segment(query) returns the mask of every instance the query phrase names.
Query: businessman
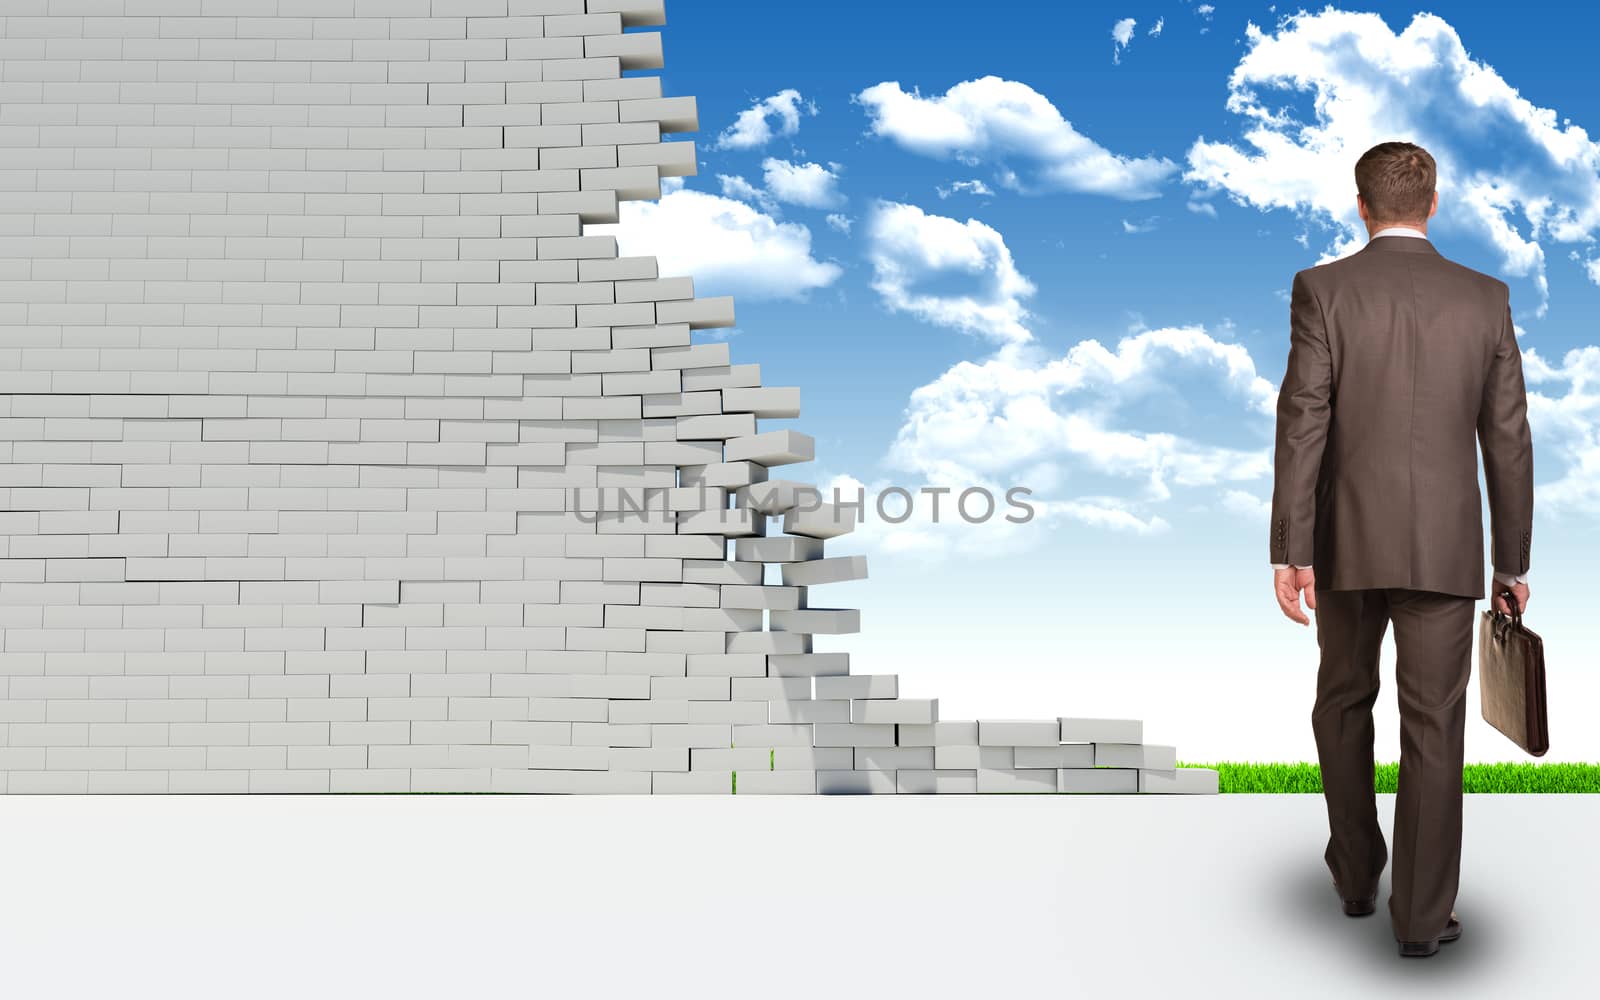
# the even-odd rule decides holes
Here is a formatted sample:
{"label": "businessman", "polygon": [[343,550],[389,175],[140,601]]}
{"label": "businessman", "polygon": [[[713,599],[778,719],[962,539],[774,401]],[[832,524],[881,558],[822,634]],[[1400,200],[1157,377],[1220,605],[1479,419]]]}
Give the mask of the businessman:
{"label": "businessman", "polygon": [[1507,283],[1446,259],[1427,237],[1428,220],[1437,212],[1436,165],[1428,151],[1409,142],[1384,142],[1366,151],[1354,166],[1358,211],[1371,237],[1361,251],[1294,274],[1290,300],[1290,352],[1278,399],[1270,544],[1275,594],[1286,617],[1309,625],[1301,600],[1315,613],[1320,659],[1312,717],[1331,832],[1324,856],[1347,915],[1374,913],[1380,874],[1389,857],[1375,809],[1372,708],[1378,695],[1380,646],[1391,621],[1394,627],[1401,744],[1389,912],[1402,956],[1428,956],[1462,933],[1454,908],[1460,871],[1465,690],[1470,676],[1475,601],[1486,596],[1477,452],[1481,445],[1490,511],[1495,608],[1507,611],[1506,592],[1526,607],[1533,499],[1531,443],[1520,352],[1513,328]]}

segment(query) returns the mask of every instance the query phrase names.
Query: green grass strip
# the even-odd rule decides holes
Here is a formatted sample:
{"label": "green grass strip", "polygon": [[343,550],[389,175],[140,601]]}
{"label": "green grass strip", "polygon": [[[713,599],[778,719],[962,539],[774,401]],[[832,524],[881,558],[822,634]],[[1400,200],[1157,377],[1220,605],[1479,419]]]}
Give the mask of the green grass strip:
{"label": "green grass strip", "polygon": [[[1600,793],[1600,764],[1552,762],[1505,762],[1501,763],[1467,763],[1463,769],[1463,792],[1471,793]],[[1179,763],[1180,767],[1210,768],[1218,771],[1220,793],[1322,793],[1321,770],[1315,762],[1245,762],[1223,761],[1211,763]],[[1377,763],[1375,770],[1375,790],[1379,793],[1395,793],[1398,779],[1398,763]]]}

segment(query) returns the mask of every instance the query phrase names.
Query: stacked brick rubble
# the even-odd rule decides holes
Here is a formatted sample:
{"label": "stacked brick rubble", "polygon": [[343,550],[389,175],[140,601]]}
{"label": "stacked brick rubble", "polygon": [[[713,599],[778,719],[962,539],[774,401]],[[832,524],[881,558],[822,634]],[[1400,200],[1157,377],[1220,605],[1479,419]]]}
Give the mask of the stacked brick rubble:
{"label": "stacked brick rubble", "polygon": [[899,699],[894,675],[851,675],[847,653],[816,651],[812,636],[856,632],[856,611],[811,607],[809,588],[866,576],[862,556],[825,557],[825,540],[848,531],[854,517],[768,471],[813,458],[806,435],[759,425],[798,415],[798,390],[761,386],[758,370],[691,332],[734,322],[729,298],[696,298],[689,277],[660,277],[654,257],[620,257],[612,235],[586,235],[585,224],[616,222],[620,200],[659,198],[661,177],[695,173],[694,144],[660,137],[698,127],[693,98],[663,98],[659,78],[621,72],[661,67],[661,34],[622,29],[664,23],[659,0],[10,0],[0,26],[0,793],[294,791],[731,792],[760,792],[1215,791],[1214,772],[1176,770],[1173,747],[1148,745],[1134,720],[939,721],[934,700]]}

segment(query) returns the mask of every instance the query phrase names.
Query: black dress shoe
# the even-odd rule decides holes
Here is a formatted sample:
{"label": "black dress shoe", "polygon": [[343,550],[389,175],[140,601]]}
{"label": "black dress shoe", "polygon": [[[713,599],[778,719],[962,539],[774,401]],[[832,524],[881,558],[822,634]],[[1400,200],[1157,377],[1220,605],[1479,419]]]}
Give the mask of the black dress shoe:
{"label": "black dress shoe", "polygon": [[1335,888],[1339,893],[1342,901],[1343,912],[1349,917],[1358,917],[1372,914],[1375,910],[1376,892],[1373,896],[1362,899],[1348,899],[1344,897],[1336,879],[1333,883]]}
{"label": "black dress shoe", "polygon": [[1453,942],[1461,936],[1461,924],[1453,910],[1445,929],[1438,938],[1427,941],[1415,942],[1399,941],[1400,955],[1404,957],[1427,957],[1436,953],[1441,943]]}

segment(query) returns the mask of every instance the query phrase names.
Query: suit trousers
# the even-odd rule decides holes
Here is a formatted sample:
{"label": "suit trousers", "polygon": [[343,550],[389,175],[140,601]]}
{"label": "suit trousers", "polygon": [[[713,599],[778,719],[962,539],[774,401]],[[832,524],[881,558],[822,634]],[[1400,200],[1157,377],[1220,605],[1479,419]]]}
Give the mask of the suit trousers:
{"label": "suit trousers", "polygon": [[1443,932],[1457,896],[1461,855],[1465,694],[1470,675],[1475,598],[1410,589],[1317,590],[1315,614],[1320,660],[1312,719],[1331,831],[1324,859],[1347,899],[1375,896],[1388,853],[1377,818],[1374,784],[1374,728],[1372,710],[1379,690],[1379,651],[1389,622],[1394,622],[1401,745],[1393,840],[1394,852],[1389,910],[1396,937],[1403,941],[1428,941]]}

